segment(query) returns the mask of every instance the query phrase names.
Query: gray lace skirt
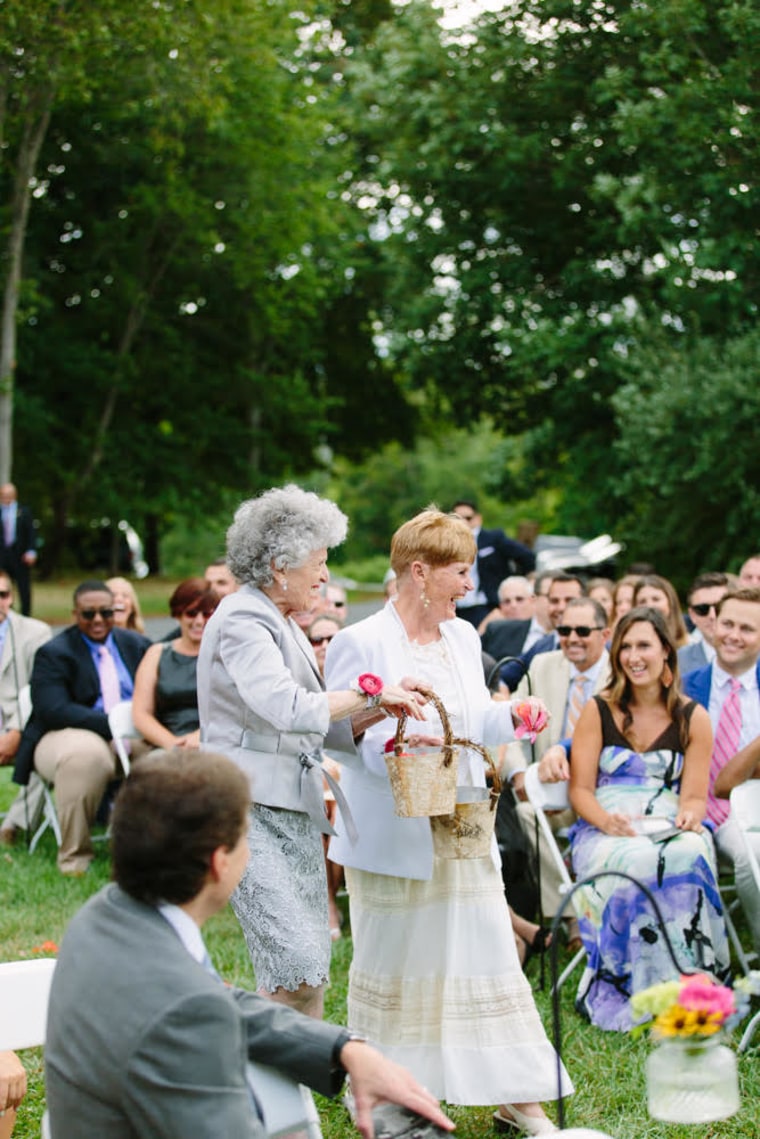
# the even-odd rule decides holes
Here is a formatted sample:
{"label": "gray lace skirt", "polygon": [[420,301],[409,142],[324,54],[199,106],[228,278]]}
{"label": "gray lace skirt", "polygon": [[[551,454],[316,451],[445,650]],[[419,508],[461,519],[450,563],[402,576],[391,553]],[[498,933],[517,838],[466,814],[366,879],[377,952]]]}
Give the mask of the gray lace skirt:
{"label": "gray lace skirt", "polygon": [[250,811],[249,832],[250,857],[241,882],[231,897],[231,904],[243,931],[251,958],[258,988],[272,993],[279,987],[294,992],[302,983],[316,987],[328,981],[331,951],[328,917],[326,873],[322,837],[306,813],[254,804]]}

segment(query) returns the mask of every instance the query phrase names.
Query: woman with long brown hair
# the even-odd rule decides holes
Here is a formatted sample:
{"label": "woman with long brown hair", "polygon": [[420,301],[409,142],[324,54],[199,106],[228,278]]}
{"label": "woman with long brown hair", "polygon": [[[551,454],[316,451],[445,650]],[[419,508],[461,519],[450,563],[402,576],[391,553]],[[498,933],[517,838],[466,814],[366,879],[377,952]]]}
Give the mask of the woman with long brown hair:
{"label": "woman with long brown hair", "polygon": [[688,634],[676,589],[668,579],[656,574],[648,574],[639,578],[634,588],[633,597],[633,607],[646,606],[657,610],[663,614],[671,638],[677,650],[688,643]]}
{"label": "woman with long brown hair", "polygon": [[[662,613],[642,606],[627,613],[616,626],[610,653],[611,682],[603,692],[588,702],[577,723],[572,744],[570,800],[580,819],[572,831],[573,868],[579,880],[608,869],[632,874],[656,895],[674,951],[682,966],[722,975],[730,962],[717,884],[715,856],[709,832],[703,827],[713,735],[706,710],[680,695],[676,649]],[[641,988],[678,976],[646,895],[633,884],[610,876],[580,891],[582,907],[580,930],[589,960],[578,992],[577,1005],[598,1027],[623,1031],[631,1027],[629,997]]]}

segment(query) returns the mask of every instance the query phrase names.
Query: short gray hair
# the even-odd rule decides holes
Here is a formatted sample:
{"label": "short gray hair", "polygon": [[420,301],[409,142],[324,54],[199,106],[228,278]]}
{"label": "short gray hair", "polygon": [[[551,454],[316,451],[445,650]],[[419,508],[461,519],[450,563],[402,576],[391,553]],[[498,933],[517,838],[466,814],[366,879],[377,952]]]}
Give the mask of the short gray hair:
{"label": "short gray hair", "polygon": [[332,502],[292,484],[279,488],[273,488],[241,504],[227,533],[227,564],[237,580],[260,588],[271,584],[274,579],[273,568],[280,570],[302,566],[315,550],[337,546],[345,539],[348,523],[346,515]]}

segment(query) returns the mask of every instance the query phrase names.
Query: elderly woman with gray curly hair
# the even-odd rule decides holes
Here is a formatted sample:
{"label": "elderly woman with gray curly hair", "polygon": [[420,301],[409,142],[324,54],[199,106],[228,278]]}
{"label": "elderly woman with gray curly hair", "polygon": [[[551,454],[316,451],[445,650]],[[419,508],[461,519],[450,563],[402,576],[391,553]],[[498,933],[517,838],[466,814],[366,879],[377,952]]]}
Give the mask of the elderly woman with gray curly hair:
{"label": "elderly woman with gray curly hair", "polygon": [[[227,535],[227,563],[243,587],[222,600],[204,632],[198,664],[198,695],[203,745],[233,759],[249,777],[253,804],[250,815],[248,868],[231,900],[247,942],[260,992],[317,1017],[322,1016],[324,983],[328,980],[331,948],[322,833],[333,833],[324,810],[321,747],[346,751],[346,745],[388,714],[406,713],[416,719],[422,718],[418,695],[365,673],[345,690],[327,692],[310,643],[292,616],[311,607],[327,578],[327,550],[344,541],[348,520],[335,504],[294,485],[270,490],[241,504]],[[350,834],[350,816],[341,823]]]}

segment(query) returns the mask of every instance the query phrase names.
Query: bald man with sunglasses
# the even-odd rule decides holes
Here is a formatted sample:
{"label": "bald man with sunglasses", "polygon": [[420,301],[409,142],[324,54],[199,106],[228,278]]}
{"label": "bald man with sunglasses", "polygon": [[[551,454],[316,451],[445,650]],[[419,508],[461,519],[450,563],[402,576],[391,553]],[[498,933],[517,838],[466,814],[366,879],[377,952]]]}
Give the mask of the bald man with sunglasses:
{"label": "bald man with sunglasses", "polygon": [[151,641],[137,633],[114,627],[113,595],[103,581],[83,581],[74,592],[74,622],[37,651],[31,678],[32,714],[22,735],[16,758],[14,781],[26,786],[33,770],[54,784],[56,805],[62,836],[57,865],[62,873],[75,876],[85,873],[94,857],[90,831],[109,783],[117,774],[117,761],[112,745],[107,711],[119,700],[131,699],[135,672]]}

